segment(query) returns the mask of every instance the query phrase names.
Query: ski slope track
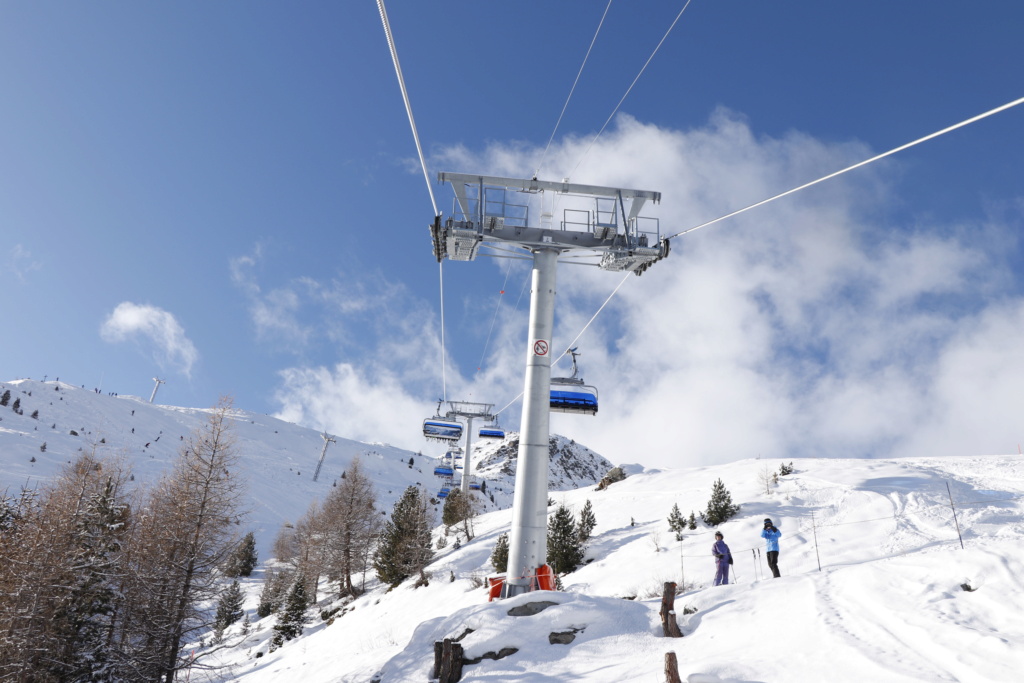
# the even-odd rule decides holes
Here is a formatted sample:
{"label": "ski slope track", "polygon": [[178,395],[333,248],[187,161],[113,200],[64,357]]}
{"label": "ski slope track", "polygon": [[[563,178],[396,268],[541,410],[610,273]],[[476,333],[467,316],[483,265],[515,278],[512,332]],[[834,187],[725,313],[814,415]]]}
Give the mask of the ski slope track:
{"label": "ski slope track", "polygon": [[[830,458],[794,460],[795,472],[766,487],[759,475],[778,470],[781,461],[746,459],[717,466],[655,470],[629,464],[628,478],[598,492],[589,472],[609,462],[569,439],[553,437],[554,459],[578,459],[552,466],[550,481],[566,487],[550,496],[578,512],[589,499],[597,520],[583,566],[561,578],[564,591],[531,593],[488,604],[482,584],[493,572],[489,558],[498,536],[510,529],[514,459],[508,457],[509,443],[487,444],[473,456],[496,499],[477,520],[474,540],[436,550],[428,586],[415,588],[410,580],[389,591],[368,575],[364,595],[341,603],[325,580],[301,636],[270,652],[275,615],[259,620],[255,613],[265,564],[244,581],[250,629],[232,625],[215,660],[221,667],[214,680],[248,683],[423,682],[431,679],[434,641],[462,636],[465,658],[481,661],[465,665],[462,680],[537,683],[572,681],[664,681],[664,653],[676,652],[681,679],[690,683],[889,682],[1006,682],[1022,680],[1024,656],[1024,458],[1017,454],[883,460]],[[141,482],[156,478],[174,455],[180,437],[202,422],[208,411],[151,405],[137,398],[103,396],[82,388],[24,381],[2,384],[22,400],[23,416],[0,407],[0,484],[9,489],[47,480],[82,447],[124,452]],[[253,503],[248,526],[262,528],[261,559],[281,520],[298,518],[313,497],[321,497],[355,454],[367,464],[385,511],[409,483],[434,487],[433,459],[386,446],[339,440],[331,446],[319,482],[310,481],[323,444],[317,431],[237,410],[235,428]],[[719,527],[735,558],[731,584],[713,588],[712,529],[700,522],[678,542],[665,521],[675,503],[685,515],[703,510],[717,479],[721,479],[741,511]],[[658,614],[662,587],[669,580],[684,587],[675,602],[683,639],[664,638]],[[759,533],[766,516],[782,530],[779,580],[770,578]],[[542,600],[554,603],[533,616],[510,616],[510,608]],[[187,646],[199,654],[211,646],[208,639]],[[571,643],[551,643],[552,634],[571,634]],[[950,504],[955,502],[963,549]],[[327,622],[320,612],[340,608]]]}

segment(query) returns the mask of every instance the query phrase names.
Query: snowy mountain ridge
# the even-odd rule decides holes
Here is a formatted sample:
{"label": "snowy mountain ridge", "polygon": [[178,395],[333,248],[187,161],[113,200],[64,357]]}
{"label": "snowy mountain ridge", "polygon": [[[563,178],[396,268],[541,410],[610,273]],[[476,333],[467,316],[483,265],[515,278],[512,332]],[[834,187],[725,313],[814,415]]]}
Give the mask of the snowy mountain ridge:
{"label": "snowy mountain ridge", "polygon": [[[10,391],[9,405],[0,409],[0,491],[16,492],[20,486],[31,488],[53,477],[81,452],[123,457],[140,485],[155,482],[175,458],[181,442],[207,419],[211,409],[166,406],[133,396],[115,396],[53,380],[45,382],[23,379],[0,383],[0,394]],[[318,431],[238,408],[233,410],[233,429],[252,506],[244,524],[255,532],[260,557],[267,558],[273,539],[283,523],[297,521],[314,498],[322,500],[356,456],[376,488],[378,509],[388,514],[404,490],[413,484],[435,494],[441,482],[433,473],[437,458],[380,443],[371,444],[338,437],[328,447],[317,481],[312,480],[325,443]],[[503,461],[515,457],[516,433],[509,434],[504,441],[476,442],[473,473],[486,481],[489,495],[480,499],[485,511],[511,506],[515,469]],[[612,465],[585,447],[558,436],[552,436],[551,489],[561,490],[594,485]],[[20,414],[12,409],[17,401]]]}

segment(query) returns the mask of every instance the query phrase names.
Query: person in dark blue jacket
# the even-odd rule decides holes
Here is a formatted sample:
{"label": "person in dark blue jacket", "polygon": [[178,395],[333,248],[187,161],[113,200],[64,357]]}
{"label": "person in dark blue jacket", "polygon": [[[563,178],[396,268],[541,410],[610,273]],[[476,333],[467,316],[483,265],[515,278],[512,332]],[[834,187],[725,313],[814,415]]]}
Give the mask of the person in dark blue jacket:
{"label": "person in dark blue jacket", "polygon": [[764,527],[760,536],[766,540],[766,552],[768,564],[775,578],[779,578],[780,574],[778,566],[779,546],[778,540],[782,534],[774,525],[770,518],[764,519]]}
{"label": "person in dark blue jacket", "polygon": [[724,535],[720,532],[716,532],[715,535],[716,540],[712,548],[712,553],[716,560],[716,574],[714,582],[715,586],[728,584],[729,567],[732,563],[731,553],[728,546],[724,542]]}

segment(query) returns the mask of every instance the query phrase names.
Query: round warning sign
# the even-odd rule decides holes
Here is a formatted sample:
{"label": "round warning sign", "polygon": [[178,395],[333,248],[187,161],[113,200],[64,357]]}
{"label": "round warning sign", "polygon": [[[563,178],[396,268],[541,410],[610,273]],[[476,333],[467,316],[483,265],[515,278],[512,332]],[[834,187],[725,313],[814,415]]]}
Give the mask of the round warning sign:
{"label": "round warning sign", "polygon": [[549,343],[545,340],[541,339],[535,341],[533,346],[534,354],[538,356],[542,356],[547,355],[549,348]]}

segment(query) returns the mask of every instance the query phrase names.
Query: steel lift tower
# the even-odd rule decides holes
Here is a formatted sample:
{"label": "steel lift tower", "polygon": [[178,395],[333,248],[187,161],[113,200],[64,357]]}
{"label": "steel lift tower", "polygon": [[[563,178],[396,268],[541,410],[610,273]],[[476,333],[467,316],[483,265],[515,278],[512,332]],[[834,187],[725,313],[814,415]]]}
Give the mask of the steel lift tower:
{"label": "steel lift tower", "polygon": [[472,461],[473,419],[482,419],[489,422],[494,421],[493,404],[487,404],[456,401],[448,401],[450,409],[446,414],[447,418],[456,419],[460,417],[467,419],[466,441],[461,482],[460,487],[463,494],[469,494],[471,477],[470,473]]}
{"label": "steel lift tower", "polygon": [[526,371],[507,576],[501,597],[509,597],[536,589],[535,576],[546,561],[550,393],[552,341],[557,262],[563,254],[606,270],[640,273],[669,254],[669,241],[661,237],[657,219],[638,215],[648,200],[658,204],[661,193],[550,181],[440,172],[438,181],[451,183],[456,197],[453,215],[444,221],[439,214],[430,227],[434,255],[437,260],[473,261],[479,255],[533,259],[529,330],[526,347]]}

